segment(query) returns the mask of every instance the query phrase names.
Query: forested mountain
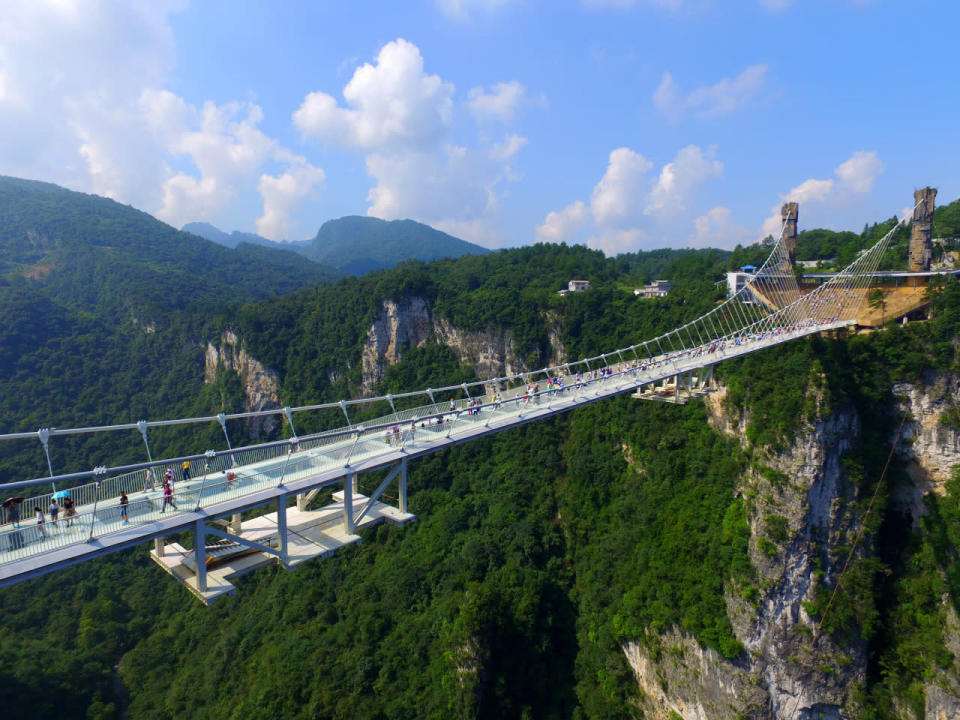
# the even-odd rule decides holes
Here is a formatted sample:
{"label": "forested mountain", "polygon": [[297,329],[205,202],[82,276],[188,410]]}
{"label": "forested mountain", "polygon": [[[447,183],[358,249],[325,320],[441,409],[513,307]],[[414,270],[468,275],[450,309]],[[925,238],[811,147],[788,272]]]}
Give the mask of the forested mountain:
{"label": "forested mountain", "polygon": [[349,274],[360,275],[375,270],[391,267],[405,260],[415,259],[425,261],[443,258],[454,258],[469,254],[487,254],[489,250],[412,220],[399,220],[387,221],[372,217],[348,216],[324,223],[315,237],[297,249],[306,257]]}
{"label": "forested mountain", "polygon": [[[289,573],[272,567],[239,580],[238,593],[206,609],[136,549],[0,591],[0,700],[9,716],[84,718],[665,718],[695,711],[713,719],[797,717],[811,705],[824,717],[921,718],[924,706],[960,709],[954,630],[960,605],[960,476],[948,476],[959,424],[960,285],[951,282],[934,291],[933,320],[865,335],[810,338],[718,366],[723,390],[706,401],[680,406],[617,398],[410,463],[411,526],[365,530],[364,542]],[[697,316],[723,298],[722,273],[763,249],[655,251],[609,258],[583,247],[537,246],[431,262],[407,261],[394,268],[244,303],[169,310],[150,332],[100,308],[117,306],[110,297],[77,308],[56,304],[44,294],[9,294],[16,312],[3,314],[3,360],[16,368],[3,387],[4,420],[28,429],[242,410],[248,400],[238,373],[223,367],[205,383],[205,347],[224,347],[228,333],[250,357],[277,373],[279,407],[460,382],[506,367],[531,369],[631,344]],[[55,446],[54,465],[95,464],[144,454],[135,434],[104,449],[80,442]],[[0,450],[3,478],[46,472],[37,442]],[[224,446],[215,426],[208,431],[157,433],[155,453]],[[631,290],[657,277],[674,281],[667,298],[640,301]],[[905,413],[910,424],[882,484],[884,465]],[[114,321],[126,327],[127,345],[99,344]],[[589,291],[557,296],[573,276],[592,282]],[[37,332],[70,337],[69,347],[31,341]],[[325,426],[327,417],[297,419],[301,434]],[[238,443],[249,429],[239,423],[230,433]],[[360,475],[365,491],[378,479]]]}
{"label": "forested mountain", "polygon": [[252,256],[203,241],[160,222],[148,214],[101,197],[74,192],[47,183],[0,177],[0,276],[4,287],[27,280],[49,297],[86,311],[139,313],[160,312],[208,303],[222,304],[224,297],[240,303],[333,280],[339,273],[279,250],[259,250]]}
{"label": "forested mountain", "polygon": [[[0,177],[0,426],[6,432],[43,426],[112,421],[118,417],[157,415],[177,407],[198,409],[196,397],[202,393],[202,377],[194,370],[203,363],[202,329],[225,308],[334,279],[340,274],[285,251],[244,245],[231,250],[174,229],[137,210],[100,197],[68,191],[51,184]],[[8,455],[0,458],[0,477],[9,477],[5,469],[17,466]]]}
{"label": "forested mountain", "polygon": [[406,260],[427,261],[444,258],[454,258],[469,254],[488,254],[488,249],[462,240],[413,220],[386,221],[381,219],[361,216],[349,216],[324,222],[314,239],[281,243],[271,241],[258,235],[234,231],[228,234],[208,223],[189,223],[181,229],[227,247],[235,247],[243,243],[290,250],[321,264],[351,275],[361,275],[376,270],[392,267]]}

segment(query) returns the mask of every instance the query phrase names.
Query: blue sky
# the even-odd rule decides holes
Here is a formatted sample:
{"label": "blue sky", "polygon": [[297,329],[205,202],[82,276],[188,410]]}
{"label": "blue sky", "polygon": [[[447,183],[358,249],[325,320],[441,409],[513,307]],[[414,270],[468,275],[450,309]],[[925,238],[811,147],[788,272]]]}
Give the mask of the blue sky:
{"label": "blue sky", "polygon": [[895,0],[428,0],[421,2],[244,2],[15,0],[7,3],[0,31],[0,173],[44,180],[129,203],[176,226],[200,220],[281,240],[310,238],[325,220],[350,214],[414,218],[491,248],[543,241],[583,242],[611,253],[667,246],[734,246],[775,230],[777,209],[787,198],[800,201],[800,226],[850,229],[903,212],[915,187],[934,185],[941,205],[959,194],[957,55],[953,39],[960,6],[951,1]]}

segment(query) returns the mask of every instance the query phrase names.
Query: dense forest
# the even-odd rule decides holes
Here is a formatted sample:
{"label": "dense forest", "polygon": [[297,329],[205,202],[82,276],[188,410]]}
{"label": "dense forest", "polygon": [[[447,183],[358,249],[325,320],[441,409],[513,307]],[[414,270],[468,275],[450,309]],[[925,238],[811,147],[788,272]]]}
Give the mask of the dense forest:
{"label": "dense forest", "polygon": [[[362,543],[289,572],[270,567],[240,579],[237,593],[206,609],[154,565],[141,547],[0,591],[0,697],[9,716],[83,718],[641,718],[637,684],[620,646],[633,640],[669,657],[659,634],[675,627],[736,664],[746,653],[728,618],[725,595],[733,587],[744,604],[756,607],[766,591],[748,550],[757,501],[737,485],[832,408],[852,408],[862,420],[861,439],[845,453],[852,516],[865,517],[897,428],[895,381],[920,381],[929,371],[960,373],[960,285],[952,281],[935,290],[930,320],[866,335],[806,339],[718,367],[729,413],[747,417],[743,441],[715,430],[702,403],[672,406],[620,397],[411,463],[411,526],[366,530]],[[0,320],[1,416],[5,430],[238,411],[244,396],[231,373],[203,383],[203,347],[227,328],[236,332],[250,353],[281,375],[281,402],[291,405],[354,396],[360,392],[360,360],[365,334],[383,298],[418,296],[459,329],[510,328],[523,361],[536,368],[550,353],[549,333],[556,331],[570,360],[630,343],[695,317],[722,298],[722,273],[762,255],[763,249],[652,251],[609,258],[587,248],[543,245],[427,263],[416,262],[327,285],[301,279],[296,287],[250,290],[224,259],[215,268],[224,285],[197,300],[151,252],[132,259],[125,272],[96,286],[96,254],[77,239],[73,279],[25,271],[61,251],[4,251]],[[922,717],[924,679],[945,668],[956,674],[946,635],[944,596],[960,612],[960,474],[941,496],[927,496],[927,515],[915,526],[893,499],[895,488],[912,482],[897,458],[864,524],[865,538],[823,628],[840,647],[865,647],[869,663],[858,701],[866,718]],[[389,369],[378,392],[459,382],[474,376],[446,347],[429,342]],[[142,457],[137,438],[117,439],[111,448],[64,442],[53,451],[57,465]],[[824,259],[855,251],[884,228],[883,222],[859,234],[801,233],[800,247]],[[39,226],[47,238],[93,221],[72,207],[64,220],[50,209],[32,208],[41,221],[24,218],[9,247]],[[2,448],[0,477],[46,473],[38,442]],[[210,433],[159,435],[157,447],[205,450],[223,439]],[[658,277],[675,283],[668,298],[639,302],[631,290]],[[155,301],[130,311],[134,291],[154,271],[163,281]],[[775,555],[788,540],[779,515],[767,514],[765,548]],[[823,617],[834,586],[823,582],[808,607],[812,617]],[[591,280],[591,291],[562,297],[555,293],[573,276]],[[845,557],[823,549],[822,568],[838,568]],[[937,216],[945,229],[957,213]],[[212,282],[197,268],[196,283]]]}

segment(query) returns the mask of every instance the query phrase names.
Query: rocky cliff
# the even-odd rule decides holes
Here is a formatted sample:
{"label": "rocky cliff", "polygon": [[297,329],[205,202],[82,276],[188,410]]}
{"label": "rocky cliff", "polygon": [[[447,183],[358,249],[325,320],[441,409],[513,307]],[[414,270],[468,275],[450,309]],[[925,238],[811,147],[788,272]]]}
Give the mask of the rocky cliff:
{"label": "rocky cliff", "polygon": [[893,390],[901,411],[907,413],[908,420],[904,427],[903,440],[899,447],[899,452],[908,462],[908,469],[920,495],[929,492],[943,493],[943,487],[953,465],[960,464],[960,434],[945,422],[949,412],[954,411],[960,398],[960,382],[955,374],[927,372],[918,383],[896,383]]}
{"label": "rocky cliff", "polygon": [[[383,300],[376,316],[368,329],[362,353],[362,387],[364,394],[370,394],[377,383],[381,381],[387,368],[400,360],[405,350],[420,346],[432,340],[447,346],[456,354],[461,365],[473,367],[478,377],[485,378],[500,377],[530,370],[520,356],[512,332],[499,328],[488,328],[482,331],[464,330],[456,327],[447,319],[434,313],[428,302],[421,297],[410,297],[397,301],[387,299]],[[559,339],[556,318],[545,317],[550,347],[550,358],[536,357],[537,366],[563,362],[564,349]]]}
{"label": "rocky cliff", "polygon": [[[222,333],[218,345],[208,341],[205,353],[204,379],[207,384],[215,381],[218,372],[234,372],[239,375],[245,398],[244,411],[247,412],[280,408],[279,397],[280,378],[277,372],[265,366],[246,352],[234,331],[228,330]],[[280,423],[279,416],[251,417],[247,421],[251,436],[257,438],[271,434],[276,431]]]}
{"label": "rocky cliff", "polygon": [[[691,720],[777,717],[788,720],[859,717],[858,698],[866,682],[867,652],[861,643],[838,646],[827,633],[820,634],[812,645],[818,624],[807,612],[818,582],[832,587],[861,519],[851,499],[855,492],[842,461],[844,454],[861,442],[861,420],[851,407],[839,407],[819,415],[805,426],[790,447],[775,453],[751,449],[756,462],[737,485],[746,502],[751,530],[750,556],[758,577],[758,596],[748,601],[742,587],[729,587],[725,599],[735,633],[747,650],[731,662],[676,629],[661,635],[657,644],[626,643],[622,648],[641,688],[645,713],[652,718],[680,717]],[[899,500],[915,516],[924,511],[923,494],[941,491],[952,465],[960,463],[960,434],[943,423],[943,414],[956,404],[958,377],[943,374],[926,376],[920,384],[899,384],[893,389],[902,410],[910,412],[900,450],[916,486]],[[940,671],[925,686],[927,719],[960,717],[960,690],[955,679]],[[722,392],[707,399],[713,425],[723,433],[743,439],[749,412],[732,417],[724,411]],[[958,636],[949,632],[948,649],[960,660]],[[947,606],[947,617],[956,630],[956,614]]]}

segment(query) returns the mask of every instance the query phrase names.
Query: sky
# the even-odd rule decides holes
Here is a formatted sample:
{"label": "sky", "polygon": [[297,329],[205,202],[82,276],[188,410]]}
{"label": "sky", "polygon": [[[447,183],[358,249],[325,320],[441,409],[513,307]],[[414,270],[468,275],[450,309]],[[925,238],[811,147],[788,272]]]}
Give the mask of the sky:
{"label": "sky", "polygon": [[914,188],[937,186],[941,205],[960,195],[956,29],[960,21],[960,4],[953,0],[389,0],[250,2],[239,0],[4,0],[0,28],[0,174],[46,181],[128,203],[176,227],[197,220],[282,241],[312,238],[325,220],[351,215],[415,219],[492,249],[541,242],[584,243],[610,254],[664,247],[735,247],[779,231],[779,206],[788,199],[800,202],[800,228],[860,229],[911,208]]}

